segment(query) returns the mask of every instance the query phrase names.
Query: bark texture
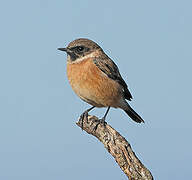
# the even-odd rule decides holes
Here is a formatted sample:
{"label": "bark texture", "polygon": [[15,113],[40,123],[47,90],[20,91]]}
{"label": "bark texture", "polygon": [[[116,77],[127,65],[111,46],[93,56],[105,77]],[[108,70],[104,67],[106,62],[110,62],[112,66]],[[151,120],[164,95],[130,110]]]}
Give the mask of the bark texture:
{"label": "bark texture", "polygon": [[[76,124],[88,133],[94,136],[100,140],[104,145],[104,146],[108,151],[115,159],[118,164],[122,170],[130,180],[153,180],[153,177],[149,170],[142,164],[133,151],[129,142],[114,129],[109,125],[107,123],[105,126],[102,124],[98,124],[99,121],[97,117],[88,115],[88,119],[85,118],[82,123],[82,120],[79,120]],[[97,127],[96,129],[95,131],[95,127]]]}

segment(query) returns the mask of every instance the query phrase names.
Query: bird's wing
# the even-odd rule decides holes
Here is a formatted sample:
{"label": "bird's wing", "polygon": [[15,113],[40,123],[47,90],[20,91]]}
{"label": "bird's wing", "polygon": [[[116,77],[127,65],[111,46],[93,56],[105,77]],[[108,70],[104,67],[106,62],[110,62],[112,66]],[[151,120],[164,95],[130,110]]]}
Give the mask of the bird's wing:
{"label": "bird's wing", "polygon": [[95,58],[93,61],[98,68],[103,72],[110,78],[116,81],[123,87],[124,95],[124,96],[126,99],[131,101],[132,97],[132,96],[129,90],[128,91],[128,87],[127,85],[121,76],[117,66],[109,57],[104,57],[102,58]]}

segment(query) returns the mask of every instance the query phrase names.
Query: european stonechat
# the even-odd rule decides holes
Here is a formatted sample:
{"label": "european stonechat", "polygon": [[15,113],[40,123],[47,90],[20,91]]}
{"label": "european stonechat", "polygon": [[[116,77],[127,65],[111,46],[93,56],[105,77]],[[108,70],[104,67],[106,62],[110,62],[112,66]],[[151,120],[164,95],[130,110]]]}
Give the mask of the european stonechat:
{"label": "european stonechat", "polygon": [[72,88],[77,95],[84,101],[92,105],[92,107],[86,110],[81,116],[82,120],[83,118],[88,116],[89,111],[96,107],[108,107],[106,112],[104,116],[101,120],[101,122],[105,123],[105,120],[110,108],[110,107],[119,108],[123,109],[128,115],[131,119],[138,123],[145,122],[130,106],[125,99],[131,101],[132,97],[127,85],[123,79],[116,64],[107,56],[99,45],[92,41],[88,39],[81,38],[73,41],[65,48],[58,48],[58,50],[65,51],[67,54],[67,74],[69,82]]}

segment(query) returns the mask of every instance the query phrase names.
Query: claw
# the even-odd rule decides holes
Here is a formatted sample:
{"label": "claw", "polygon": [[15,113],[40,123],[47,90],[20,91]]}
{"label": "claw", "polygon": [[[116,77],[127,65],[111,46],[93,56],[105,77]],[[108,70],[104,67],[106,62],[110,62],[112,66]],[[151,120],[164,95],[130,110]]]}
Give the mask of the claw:
{"label": "claw", "polygon": [[93,129],[94,133],[97,129],[97,128],[100,123],[101,122],[98,122]]}
{"label": "claw", "polygon": [[86,119],[87,124],[88,122],[88,112],[92,110],[92,109],[96,107],[94,106],[88,109],[83,113],[81,115],[79,121],[81,121],[81,128],[83,132],[83,124],[85,117]]}
{"label": "claw", "polygon": [[85,118],[86,122],[88,122],[88,112],[86,110],[85,112],[81,114],[80,118],[81,124],[81,128],[83,132],[83,123]]}
{"label": "claw", "polygon": [[102,118],[100,121],[101,125],[102,123],[105,128],[107,123],[106,124],[105,119],[106,118]]}
{"label": "claw", "polygon": [[93,129],[95,132],[97,129],[99,124],[104,126],[105,129],[107,123],[105,122],[105,118],[101,118],[103,119],[99,119],[98,122]]}

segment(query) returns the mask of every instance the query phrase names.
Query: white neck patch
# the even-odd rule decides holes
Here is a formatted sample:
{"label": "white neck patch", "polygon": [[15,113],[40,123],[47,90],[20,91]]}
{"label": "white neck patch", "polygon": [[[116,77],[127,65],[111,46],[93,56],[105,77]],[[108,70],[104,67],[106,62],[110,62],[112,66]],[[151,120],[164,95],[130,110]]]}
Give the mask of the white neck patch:
{"label": "white neck patch", "polygon": [[87,55],[76,59],[75,61],[71,61],[70,57],[71,56],[67,55],[67,62],[71,64],[78,63],[84,60],[85,59],[89,58],[93,58],[97,56],[98,52],[99,51],[95,51]]}

